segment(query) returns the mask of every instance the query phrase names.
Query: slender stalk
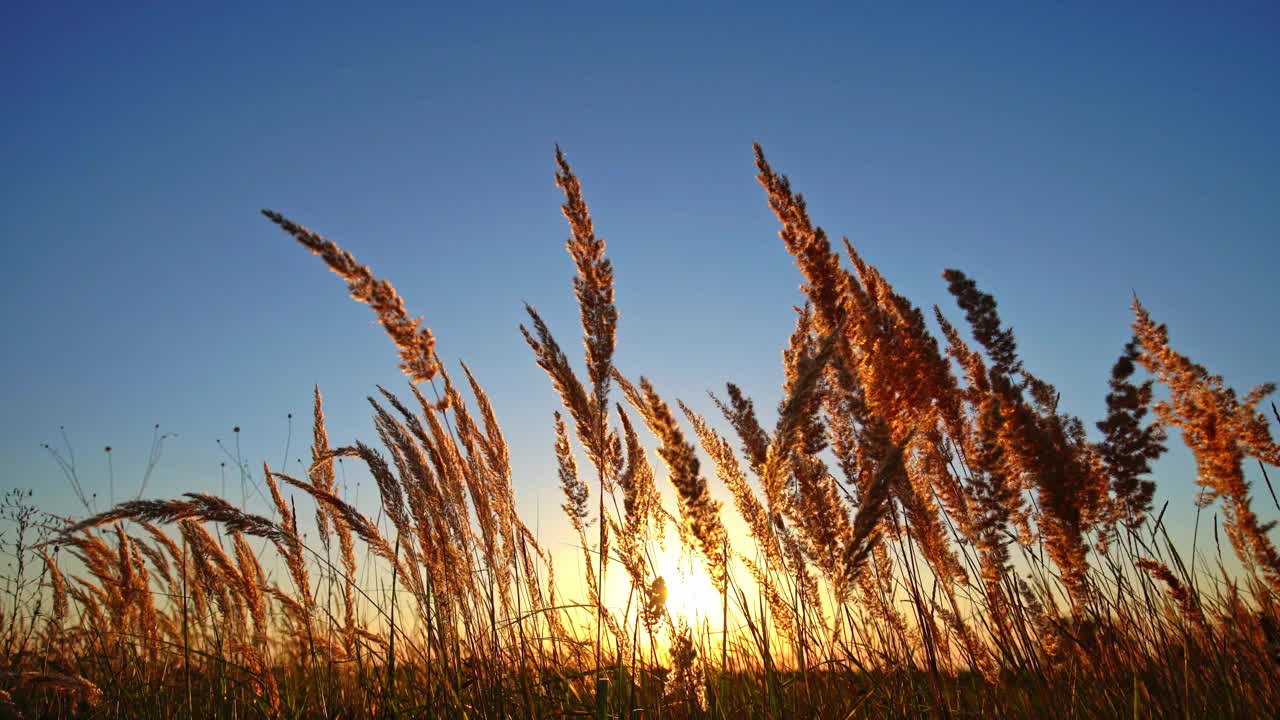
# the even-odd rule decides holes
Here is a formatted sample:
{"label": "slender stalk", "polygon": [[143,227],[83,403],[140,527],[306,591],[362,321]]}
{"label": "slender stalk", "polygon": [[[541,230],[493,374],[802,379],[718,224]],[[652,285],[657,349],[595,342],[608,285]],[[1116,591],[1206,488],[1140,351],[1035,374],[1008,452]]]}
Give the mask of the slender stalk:
{"label": "slender stalk", "polygon": [[394,555],[396,562],[392,563],[392,572],[390,618],[390,634],[388,646],[387,666],[388,694],[386,706],[392,718],[396,717],[395,680],[396,659],[395,654],[396,620],[396,593],[399,567],[400,547],[400,539],[397,534],[394,550]]}

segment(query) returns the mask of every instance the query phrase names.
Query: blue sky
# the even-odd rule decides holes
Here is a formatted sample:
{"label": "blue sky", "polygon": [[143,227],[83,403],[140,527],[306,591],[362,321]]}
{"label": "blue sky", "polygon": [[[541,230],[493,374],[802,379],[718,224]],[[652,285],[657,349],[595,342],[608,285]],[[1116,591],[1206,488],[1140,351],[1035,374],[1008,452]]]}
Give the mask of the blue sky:
{"label": "blue sky", "polygon": [[[524,300],[540,308],[565,347],[579,347],[552,157],[554,142],[567,149],[618,272],[620,368],[709,413],[704,391],[734,379],[772,408],[799,282],[753,174],[749,143],[757,140],[808,199],[816,221],[850,240],[910,298],[959,318],[939,274],[961,267],[997,297],[1031,370],[1060,386],[1066,407],[1091,423],[1102,416],[1108,369],[1127,337],[1132,291],[1170,328],[1175,345],[1240,388],[1279,378],[1275,309],[1280,220],[1280,16],[1272,3],[1216,5],[952,4],[887,11],[849,2],[827,6],[649,4],[606,10],[599,6],[349,9],[248,5],[211,10],[156,3],[119,9],[46,3],[8,9],[0,37],[0,229],[9,276],[0,293],[6,340],[0,371],[0,487],[33,487],[48,510],[76,512],[64,480],[40,446],[66,425],[86,481],[106,497],[105,445],[113,445],[119,492],[137,486],[155,422],[174,433],[147,494],[218,489],[222,439],[238,424],[246,461],[281,463],[293,412],[292,458],[303,456],[312,383],[325,391],[334,442],[374,438],[364,399],[376,383],[403,388],[392,346],[334,276],[256,213],[269,206],[333,238],[394,283],[435,332],[445,359],[465,358],[492,395],[513,449],[521,504],[560,526],[549,417],[558,402],[518,333]],[[1172,499],[1170,518],[1188,521],[1194,472],[1183,452],[1161,464],[1161,497]]]}

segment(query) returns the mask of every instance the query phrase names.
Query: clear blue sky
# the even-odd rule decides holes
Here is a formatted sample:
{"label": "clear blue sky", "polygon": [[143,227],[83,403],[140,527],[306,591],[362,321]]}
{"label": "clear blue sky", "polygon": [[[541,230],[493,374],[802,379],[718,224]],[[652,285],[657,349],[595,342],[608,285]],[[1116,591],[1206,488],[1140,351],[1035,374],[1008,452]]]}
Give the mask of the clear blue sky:
{"label": "clear blue sky", "polygon": [[[580,347],[552,161],[553,142],[567,149],[617,269],[622,369],[710,412],[703,391],[735,379],[771,408],[799,281],[754,178],[749,144],[757,139],[808,198],[814,217],[834,235],[846,234],[899,288],[924,307],[938,302],[959,320],[939,273],[960,266],[997,297],[1032,370],[1061,387],[1066,407],[1092,422],[1101,416],[1109,367],[1128,334],[1130,292],[1136,290],[1157,318],[1170,323],[1175,344],[1240,387],[1280,378],[1276,272],[1280,254],[1280,17],[1274,3],[1175,4],[950,4],[890,13],[848,2],[830,6],[733,3],[692,10],[667,2],[606,11],[600,4],[361,11],[257,3],[212,11],[159,2],[112,10],[105,4],[31,3],[6,9],[0,29],[0,226],[8,277],[0,294],[5,339],[0,365],[0,487],[34,487],[46,508],[74,513],[68,488],[40,445],[68,427],[86,482],[106,496],[104,445],[114,445],[119,492],[136,486],[154,422],[175,433],[148,495],[218,489],[219,439],[241,425],[245,460],[282,462],[289,412],[296,417],[290,458],[303,456],[312,383],[325,390],[334,442],[374,438],[363,397],[378,383],[402,388],[394,352],[367,310],[346,299],[340,280],[256,213],[273,207],[335,239],[394,283],[436,332],[444,358],[466,358],[492,394],[512,445],[522,506],[541,505],[544,524],[559,524],[548,418],[558,402],[517,332],[525,300],[542,310],[566,348]],[[1171,518],[1189,519],[1193,469],[1176,455],[1161,466],[1161,496],[1174,499]]]}

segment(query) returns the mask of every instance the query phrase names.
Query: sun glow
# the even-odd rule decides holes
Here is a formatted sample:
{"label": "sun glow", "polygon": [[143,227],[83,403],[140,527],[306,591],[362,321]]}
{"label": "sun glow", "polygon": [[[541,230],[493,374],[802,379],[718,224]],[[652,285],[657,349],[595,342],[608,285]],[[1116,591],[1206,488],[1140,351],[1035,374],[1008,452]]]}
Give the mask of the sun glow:
{"label": "sun glow", "polygon": [[[696,551],[682,547],[673,539],[664,549],[652,542],[647,549],[648,583],[660,577],[667,588],[666,609],[674,623],[684,619],[692,626],[709,628],[714,632],[723,626],[723,598],[712,582],[701,557]],[[615,564],[609,569],[605,591],[605,604],[619,616],[637,611],[639,599],[627,573]],[[734,604],[731,596],[729,604],[729,614],[734,614]]]}
{"label": "sun glow", "polygon": [[674,618],[684,617],[692,623],[706,621],[716,628],[721,624],[722,608],[722,596],[715,588],[700,556],[673,546],[660,553],[655,559],[655,570],[664,580],[668,589],[667,608]]}

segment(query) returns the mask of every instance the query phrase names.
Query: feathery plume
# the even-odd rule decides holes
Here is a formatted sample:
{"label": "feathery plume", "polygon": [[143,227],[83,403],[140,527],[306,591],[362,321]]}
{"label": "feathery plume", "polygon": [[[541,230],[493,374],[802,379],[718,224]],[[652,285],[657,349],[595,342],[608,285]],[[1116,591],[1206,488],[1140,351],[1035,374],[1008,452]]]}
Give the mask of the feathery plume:
{"label": "feathery plume", "polygon": [[1204,499],[1209,503],[1219,497],[1225,498],[1224,515],[1228,537],[1241,560],[1261,570],[1273,592],[1280,592],[1280,553],[1267,535],[1275,523],[1262,523],[1252,509],[1250,487],[1243,470],[1243,459],[1248,456],[1270,465],[1280,465],[1280,448],[1271,437],[1268,419],[1257,407],[1276,387],[1269,384],[1255,387],[1242,399],[1218,377],[1171,348],[1166,325],[1154,322],[1135,296],[1133,303],[1135,336],[1143,349],[1137,360],[1169,389],[1170,399],[1156,404],[1156,413],[1165,423],[1182,429],[1184,439],[1196,459],[1198,472],[1197,481],[1204,490]]}
{"label": "feathery plume", "polygon": [[264,462],[263,466],[265,482],[281,519],[280,524],[289,537],[287,542],[277,544],[277,549],[284,558],[286,567],[296,589],[304,601],[309,613],[312,608],[313,602],[309,572],[307,568],[302,540],[298,532],[295,514],[282,496],[268,464]]}
{"label": "feathery plume", "polygon": [[611,263],[605,256],[605,241],[597,237],[582,191],[580,180],[573,172],[558,144],[556,150],[557,173],[555,177],[557,186],[563,190],[566,198],[562,211],[570,226],[572,234],[565,245],[574,261],[577,272],[573,284],[580,311],[584,337],[588,375],[593,385],[596,406],[601,417],[607,405],[618,316],[614,300],[613,271]]}
{"label": "feathery plume", "polygon": [[589,399],[581,382],[572,369],[567,358],[541,317],[532,306],[526,304],[526,310],[532,321],[534,329],[533,334],[521,324],[520,329],[526,341],[534,353],[537,364],[548,374],[563,404],[575,421],[577,435],[596,467],[604,468],[608,466],[608,444],[604,434],[603,424],[598,418],[603,409],[597,406]]}
{"label": "feathery plume", "polygon": [[391,283],[374,276],[368,267],[360,264],[352,255],[324,237],[287,219],[280,213],[263,209],[262,214],[295,238],[300,243],[322,258],[332,271],[347,281],[353,299],[368,305],[378,315],[378,320],[400,352],[401,362],[400,368],[414,383],[431,380],[437,371],[435,360],[435,340],[429,328],[424,325],[422,319],[408,317],[403,301]]}
{"label": "feathery plume", "polygon": [[300,481],[282,473],[272,473],[275,477],[294,487],[312,496],[316,501],[325,505],[333,511],[336,520],[342,523],[363,540],[374,553],[393,565],[400,566],[400,574],[408,578],[400,559],[391,546],[378,530],[375,524],[355,508],[335,495],[321,490],[306,482]]}
{"label": "feathery plume", "polygon": [[565,425],[561,414],[557,410],[554,414],[555,444],[555,453],[559,468],[559,477],[562,491],[565,496],[565,502],[562,507],[573,526],[581,533],[587,524],[590,512],[588,502],[589,486],[579,479],[576,465],[569,442]]}
{"label": "feathery plume", "polygon": [[1106,398],[1108,413],[1106,419],[1097,423],[1098,429],[1104,433],[1104,439],[1097,447],[1111,479],[1111,485],[1120,519],[1131,529],[1139,528],[1150,511],[1155,488],[1154,481],[1143,478],[1151,472],[1151,464],[1166,450],[1163,442],[1166,436],[1162,425],[1156,421],[1143,427],[1143,420],[1151,405],[1153,381],[1148,380],[1136,385],[1130,381],[1140,354],[1136,340],[1130,340],[1113,366],[1109,392]]}
{"label": "feathery plume", "polygon": [[726,383],[726,389],[729,401],[727,405],[714,395],[709,393],[713,401],[737,433],[742,443],[742,450],[751,468],[758,476],[762,474],[768,451],[769,437],[757,419],[753,401],[744,394],[738,386],[732,383]]}
{"label": "feathery plume", "polygon": [[623,492],[624,502],[625,527],[628,535],[638,536],[645,525],[651,523],[660,539],[663,535],[664,527],[660,495],[655,483],[653,471],[629,417],[619,403],[616,408],[623,431],[626,450],[626,466],[619,475],[618,483]]}
{"label": "feathery plume", "polygon": [[62,535],[67,536],[91,528],[127,519],[143,522],[160,523],[175,523],[183,520],[194,519],[221,523],[230,531],[263,538],[282,544],[293,542],[293,535],[279,525],[266,518],[239,510],[221,498],[203,493],[185,493],[186,500],[138,500],[121,503],[114,508],[73,524],[62,530]]}
{"label": "feathery plume", "polygon": [[780,568],[783,564],[778,538],[773,534],[768,513],[749,485],[728,441],[710,428],[703,417],[686,406],[682,401],[679,406],[692,425],[704,452],[710,457],[716,468],[717,475],[733,496],[735,506],[755,541],[763,547],[770,564]]}
{"label": "feathery plume", "polygon": [[686,530],[698,544],[707,561],[707,569],[716,588],[722,592],[726,586],[725,531],[720,518],[720,504],[711,498],[707,482],[699,473],[699,462],[694,447],[687,443],[668,406],[658,395],[648,380],[641,378],[641,387],[651,420],[650,428],[663,445],[657,451],[668,467],[669,479],[677,491],[681,516]]}
{"label": "feathery plume", "polygon": [[1206,622],[1203,612],[1193,595],[1186,586],[1172,571],[1166,564],[1147,558],[1140,558],[1136,560],[1137,567],[1163,582],[1166,586],[1171,597],[1176,601],[1183,616],[1189,619],[1196,625],[1205,628]]}
{"label": "feathery plume", "polygon": [[943,275],[949,286],[949,290],[963,310],[977,340],[987,351],[993,362],[993,370],[1011,377],[1016,376],[1021,370],[1021,363],[1017,354],[1016,342],[1012,330],[1003,328],[997,310],[997,304],[994,297],[978,289],[976,282],[957,269],[947,269]]}
{"label": "feathery plume", "polygon": [[799,267],[807,282],[802,288],[813,305],[815,312],[815,329],[821,336],[831,333],[844,317],[841,268],[838,254],[833,250],[824,231],[811,222],[803,196],[792,191],[788,177],[775,172],[769,164],[760,145],[754,143],[755,162],[759,172],[757,179],[767,192],[769,204],[783,226],[779,236]]}
{"label": "feathery plume", "polygon": [[[323,400],[318,384],[314,386],[312,464],[308,473],[313,485],[327,492],[334,492],[336,485],[333,461],[330,449],[323,408]],[[330,540],[330,519],[328,511],[322,506],[316,506],[316,522],[319,537],[323,546],[328,549]]]}
{"label": "feathery plume", "polygon": [[38,553],[48,569],[53,598],[53,615],[50,621],[55,628],[61,628],[66,618],[69,606],[66,581],[57,563],[44,549],[40,548]]}

